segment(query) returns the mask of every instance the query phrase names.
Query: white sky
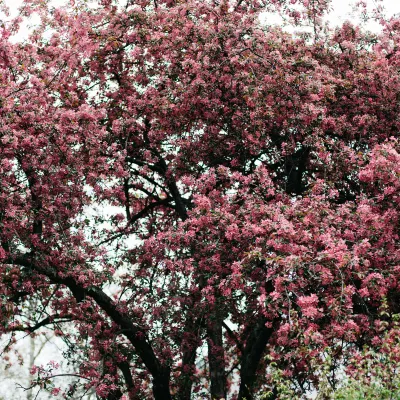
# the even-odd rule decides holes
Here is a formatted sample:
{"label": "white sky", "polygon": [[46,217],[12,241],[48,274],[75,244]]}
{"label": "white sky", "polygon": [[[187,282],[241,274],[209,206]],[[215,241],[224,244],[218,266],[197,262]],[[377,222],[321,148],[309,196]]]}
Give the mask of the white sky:
{"label": "white sky", "polygon": [[[331,27],[341,24],[347,20],[357,23],[358,18],[357,13],[353,9],[358,0],[332,0],[331,5],[331,11],[327,19]],[[384,11],[382,16],[386,19],[395,15],[400,15],[400,0],[365,0],[367,6],[367,10],[371,11],[379,5],[384,7]],[[18,9],[23,2],[23,0],[0,0],[0,4],[3,2],[10,7],[11,15],[17,15]],[[25,22],[19,34],[13,37],[12,41],[17,42],[26,38],[28,30],[28,25],[35,24],[34,18],[30,23]],[[262,22],[270,23],[278,25],[282,23],[282,19],[277,15],[264,14],[264,18],[261,19]],[[378,22],[371,21],[364,25],[364,28],[377,33],[382,29]],[[52,4],[55,6],[59,6],[67,3],[71,0],[52,0]],[[285,28],[290,32],[294,30],[290,28]]]}
{"label": "white sky", "polygon": [[[360,9],[355,10],[355,5],[359,0],[331,0],[331,10],[327,18],[330,26],[340,25],[347,20],[356,23],[360,21],[357,15],[360,13]],[[400,15],[400,0],[365,0],[367,5],[366,9],[369,13],[378,6],[383,6],[383,13],[380,15],[386,19],[396,15]],[[371,21],[363,27],[377,33],[382,29],[378,22]],[[270,18],[272,18],[271,22],[279,24],[283,20],[276,16],[270,15],[265,15],[266,21]],[[289,27],[288,31],[293,31]]]}
{"label": "white sky", "polygon": [[[331,25],[337,25],[347,20],[355,21],[357,20],[356,15],[352,10],[353,6],[358,1],[354,0],[332,0],[332,6],[333,10],[329,15],[329,21]],[[365,0],[367,4],[367,9],[371,10],[379,4],[383,6],[385,10],[385,16],[388,17],[395,15],[400,15],[400,0]],[[0,2],[4,1],[9,6],[12,13],[16,14],[19,6],[22,4],[23,0],[0,0]],[[375,23],[369,23],[367,28],[374,31],[379,31],[379,25]],[[53,5],[62,5],[70,0],[53,0]]]}

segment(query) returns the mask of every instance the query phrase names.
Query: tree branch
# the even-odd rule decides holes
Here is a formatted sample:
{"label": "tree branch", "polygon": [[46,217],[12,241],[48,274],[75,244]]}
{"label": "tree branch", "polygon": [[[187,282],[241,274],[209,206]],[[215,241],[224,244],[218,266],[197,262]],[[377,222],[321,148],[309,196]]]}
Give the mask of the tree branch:
{"label": "tree branch", "polygon": [[242,343],[240,342],[235,334],[225,322],[222,322],[222,325],[224,329],[225,329],[229,336],[230,337],[234,340],[237,346],[243,355],[244,349]]}
{"label": "tree branch", "polygon": [[28,332],[32,333],[44,326],[50,325],[55,323],[64,322],[69,322],[73,320],[74,319],[70,316],[61,317],[57,316],[49,316],[32,326],[22,327],[16,327],[11,330],[15,331],[19,331]]}
{"label": "tree branch", "polygon": [[[171,206],[169,203],[170,199],[166,198],[168,199],[164,199],[154,202],[153,202],[144,207],[141,211],[131,217],[129,221],[128,220],[127,225],[124,229],[127,229],[128,227],[147,215],[149,211],[159,206],[163,205],[167,206]],[[122,231],[106,239],[105,239],[98,243],[98,246],[114,240],[123,236],[127,234],[127,232],[126,231]]]}
{"label": "tree branch", "polygon": [[171,400],[169,388],[170,368],[161,364],[147,340],[145,331],[132,322],[130,318],[119,311],[117,306],[110,297],[99,288],[93,286],[85,288],[79,284],[71,277],[60,277],[56,271],[49,267],[44,266],[40,266],[31,259],[32,255],[31,253],[5,261],[5,263],[12,264],[16,264],[34,270],[40,274],[44,275],[53,283],[63,284],[69,288],[73,293],[77,291],[85,294],[93,299],[96,303],[106,314],[110,318],[123,329],[123,334],[132,344],[145,365],[153,377],[153,393],[156,400]]}

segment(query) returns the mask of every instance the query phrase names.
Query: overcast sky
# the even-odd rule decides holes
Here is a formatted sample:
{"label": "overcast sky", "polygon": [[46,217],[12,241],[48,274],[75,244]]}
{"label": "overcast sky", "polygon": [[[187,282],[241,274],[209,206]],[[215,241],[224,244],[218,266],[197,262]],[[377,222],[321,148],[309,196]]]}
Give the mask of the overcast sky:
{"label": "overcast sky", "polygon": [[[352,9],[357,0],[332,0],[332,6],[333,10],[329,16],[329,21],[331,25],[337,25],[347,20],[356,21],[356,14],[352,12]],[[370,10],[378,5],[383,5],[385,9],[385,16],[388,17],[395,15],[400,15],[400,0],[365,0]],[[13,13],[17,13],[18,7],[22,4],[22,0],[3,0],[10,8]],[[370,23],[367,28],[375,31],[379,30],[379,25],[377,24]],[[55,5],[65,4],[65,2],[70,0],[52,0]]]}

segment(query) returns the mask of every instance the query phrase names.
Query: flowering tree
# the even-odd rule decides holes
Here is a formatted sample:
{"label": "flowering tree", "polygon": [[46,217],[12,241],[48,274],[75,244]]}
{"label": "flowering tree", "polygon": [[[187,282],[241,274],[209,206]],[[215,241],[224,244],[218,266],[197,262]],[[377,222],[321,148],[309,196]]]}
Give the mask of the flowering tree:
{"label": "flowering tree", "polygon": [[[278,364],[300,394],[319,384],[312,362],[329,345],[333,359],[329,378],[332,386],[337,384],[337,370],[356,348],[376,344],[382,331],[390,327],[399,309],[400,280],[399,235],[400,169],[399,117],[400,85],[399,20],[386,21],[381,36],[371,35],[348,23],[332,32],[319,21],[329,4],[324,1],[286,2],[170,0],[74,2],[56,9],[45,1],[25,0],[18,17],[4,22],[1,29],[0,78],[0,167],[2,182],[0,191],[1,333],[36,331],[48,327],[66,342],[65,358],[75,367],[76,383],[60,389],[53,382],[55,364],[33,368],[37,384],[73,399],[79,389],[95,390],[100,399],[160,399],[221,398],[253,399],[269,390],[271,399],[279,396],[270,377],[270,363]],[[259,23],[259,13],[278,7],[295,24],[309,22],[312,32],[295,35]],[[37,14],[41,20],[25,42],[12,40],[23,20]],[[41,305],[34,314],[27,312],[27,304],[33,300]]]}

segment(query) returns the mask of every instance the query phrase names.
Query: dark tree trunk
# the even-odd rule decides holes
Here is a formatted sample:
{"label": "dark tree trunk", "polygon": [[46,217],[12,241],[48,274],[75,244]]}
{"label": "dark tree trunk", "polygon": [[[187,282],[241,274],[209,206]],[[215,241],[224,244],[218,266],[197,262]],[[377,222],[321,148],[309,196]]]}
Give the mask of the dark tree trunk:
{"label": "dark tree trunk", "polygon": [[195,322],[190,315],[185,323],[185,336],[182,341],[181,348],[182,346],[182,373],[180,377],[179,388],[177,396],[177,400],[191,400],[191,395],[195,368],[196,352],[199,345],[199,334],[201,327],[199,326],[202,322],[198,318]]}
{"label": "dark tree trunk", "polygon": [[286,192],[289,193],[299,194],[303,193],[305,187],[303,184],[303,176],[306,169],[306,165],[308,160],[309,153],[310,151],[308,147],[302,147],[294,153],[289,156],[285,157],[285,171],[287,179],[286,186]]}
{"label": "dark tree trunk", "polygon": [[108,400],[120,400],[123,395],[123,394],[120,389],[116,389],[108,394],[107,399]]}
{"label": "dark tree trunk", "polygon": [[208,352],[211,388],[211,399],[217,399],[226,398],[226,381],[224,353],[222,334],[222,318],[217,316],[216,320],[210,322],[207,329],[208,339]]}
{"label": "dark tree trunk", "polygon": [[169,387],[170,379],[170,375],[169,371],[165,371],[165,372],[153,377],[153,391],[154,399],[157,400],[172,400]]}
{"label": "dark tree trunk", "polygon": [[[267,322],[265,318],[261,317],[247,338],[245,347],[242,355],[240,377],[240,387],[238,400],[254,400],[254,386],[257,377],[256,373],[265,350],[266,346],[274,331],[274,328],[268,328],[264,325]],[[271,397],[272,399],[276,397]]]}

